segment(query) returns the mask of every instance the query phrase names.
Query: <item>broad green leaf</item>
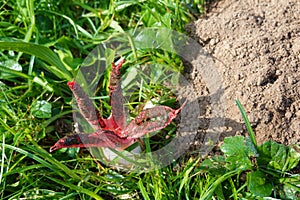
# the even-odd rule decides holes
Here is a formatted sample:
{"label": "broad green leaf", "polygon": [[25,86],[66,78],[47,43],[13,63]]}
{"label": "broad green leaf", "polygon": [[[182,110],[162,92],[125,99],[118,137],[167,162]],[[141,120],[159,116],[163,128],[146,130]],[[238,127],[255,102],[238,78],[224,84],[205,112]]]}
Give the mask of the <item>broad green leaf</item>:
{"label": "broad green leaf", "polygon": [[148,48],[153,49],[163,49],[172,52],[176,51],[175,50],[174,45],[173,47],[172,37],[176,37],[177,35],[169,29],[159,28],[161,29],[145,29],[137,31],[134,33],[132,33],[134,42],[136,49],[144,49]]}
{"label": "broad green leaf", "polygon": [[281,199],[298,199],[299,197],[300,192],[299,189],[300,191],[299,187],[300,189],[300,184],[296,185],[286,184],[283,186],[283,189],[282,194],[280,194]]}
{"label": "broad green leaf", "polygon": [[35,44],[24,42],[19,41],[11,42],[6,42],[0,41],[0,49],[3,49],[17,51],[23,52],[28,54],[33,55],[50,64],[50,66],[49,67],[45,67],[46,69],[47,70],[53,73],[58,77],[62,79],[66,79],[69,81],[73,80],[72,79],[72,73],[66,69],[65,65],[64,65],[56,54],[46,46]]}
{"label": "broad green leaf", "polygon": [[[10,59],[0,62],[0,66],[11,70],[16,72],[16,73],[20,72],[18,73],[22,72],[22,66],[16,61],[12,59]],[[17,77],[19,76],[17,74],[3,72],[6,71],[4,70],[0,70],[0,78],[3,79],[7,79]],[[2,73],[1,71],[2,71],[3,71]]]}
{"label": "broad green leaf", "polygon": [[14,70],[3,66],[2,67],[0,63],[0,79],[8,79],[14,77],[21,77],[25,79],[30,79],[31,77],[26,74],[19,71]]}
{"label": "broad green leaf", "polygon": [[258,157],[259,155],[256,148],[255,147],[255,146],[252,141],[251,138],[247,137],[245,138],[246,142],[246,145],[248,150],[247,153],[248,151],[248,156],[251,157]]}
{"label": "broad green leaf", "polygon": [[248,174],[248,185],[249,189],[254,195],[262,197],[267,197],[271,195],[273,186],[267,180],[266,174],[260,171],[253,171]]}
{"label": "broad green leaf", "polygon": [[236,169],[241,169],[245,170],[253,168],[250,160],[248,156],[249,152],[249,150],[246,146],[245,144],[245,140],[243,136],[235,136],[233,137],[229,137],[224,139],[224,143],[221,147],[221,151],[225,154],[226,158],[227,165],[231,170]]}
{"label": "broad green leaf", "polygon": [[200,169],[204,171],[208,171],[210,174],[217,175],[223,175],[227,170],[225,166],[225,157],[223,156],[214,156],[210,158],[208,158],[201,162]]}
{"label": "broad green leaf", "polygon": [[68,148],[67,151],[68,156],[72,158],[75,158],[78,153],[79,153],[80,148]]}
{"label": "broad green leaf", "polygon": [[287,170],[288,170],[292,169],[297,166],[300,160],[300,151],[299,153],[300,147],[297,145],[293,145],[288,147],[289,149],[288,162],[286,171]]}
{"label": "broad green leaf", "polygon": [[281,171],[283,170],[286,163],[288,150],[288,147],[285,146],[281,144],[279,144],[273,141],[268,141],[258,147],[258,150],[259,156],[257,160],[258,161],[258,165],[263,166],[269,167],[273,169],[276,169]]}
{"label": "broad green leaf", "polygon": [[41,118],[50,118],[51,116],[51,104],[48,102],[44,100],[40,101],[36,101],[35,103],[33,103],[31,108],[31,112],[34,117]]}

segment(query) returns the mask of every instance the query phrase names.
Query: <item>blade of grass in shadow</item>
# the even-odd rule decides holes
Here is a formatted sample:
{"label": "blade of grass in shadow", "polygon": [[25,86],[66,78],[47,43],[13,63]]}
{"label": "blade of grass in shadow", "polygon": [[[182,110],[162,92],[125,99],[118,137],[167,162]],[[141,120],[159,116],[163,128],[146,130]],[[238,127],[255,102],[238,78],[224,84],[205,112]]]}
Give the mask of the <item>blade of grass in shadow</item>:
{"label": "blade of grass in shadow", "polygon": [[191,161],[191,159],[187,162],[190,162],[187,166],[182,174],[182,178],[178,192],[179,196],[178,194],[178,199],[182,198],[181,197],[181,194],[182,190],[187,184],[190,178],[190,174],[194,168],[199,162],[201,158],[199,157],[197,160],[193,161]]}
{"label": "blade of grass in shadow", "polygon": [[235,101],[240,111],[244,121],[246,125],[247,130],[253,144],[254,144],[255,148],[257,148],[257,143],[254,132],[252,128],[246,113],[241,104],[239,100],[236,99]]}
{"label": "blade of grass in shadow", "polygon": [[77,39],[79,38],[79,32],[83,34],[82,35],[88,38],[93,39],[94,37],[87,31],[82,27],[77,24],[73,19],[68,16],[64,14],[59,13],[54,11],[49,10],[45,10],[45,12],[47,12],[61,17],[67,20],[71,24],[74,29],[75,34]]}
{"label": "blade of grass in shadow", "polygon": [[59,16],[65,19],[71,24],[74,29],[74,31],[77,39],[78,37],[79,39],[78,30],[79,28],[84,31],[84,35],[90,38],[93,38],[93,36],[89,34],[89,33],[74,22],[73,19],[68,16],[64,14],[61,14],[57,12],[49,10],[45,11],[55,15]]}
{"label": "blade of grass in shadow", "polygon": [[0,117],[0,123],[3,127],[4,129],[8,131],[12,134],[15,135],[15,131],[8,126],[5,121],[3,121]]}
{"label": "blade of grass in shadow", "polygon": [[47,127],[48,126],[53,122],[58,119],[66,115],[74,112],[74,110],[69,110],[62,112],[46,120],[42,123],[43,127]]}
{"label": "blade of grass in shadow", "polygon": [[71,193],[59,199],[60,200],[64,200],[75,199],[75,196],[77,196],[77,192],[73,192],[75,193]]}
{"label": "blade of grass in shadow", "polygon": [[147,192],[145,187],[144,187],[142,179],[141,178],[138,182],[138,186],[142,195],[145,200],[150,200],[150,199]]}
{"label": "blade of grass in shadow", "polygon": [[0,186],[1,184],[3,175],[4,167],[4,160],[6,156],[5,155],[4,144],[5,146],[5,137],[3,133],[2,138],[2,150],[1,161],[0,176]]}
{"label": "blade of grass in shadow", "polygon": [[47,178],[59,184],[74,190],[78,191],[79,193],[83,193],[89,195],[91,197],[92,197],[97,200],[103,200],[103,198],[102,198],[95,193],[87,189],[83,188],[79,186],[74,185],[54,178],[46,176],[46,178]]}
{"label": "blade of grass in shadow", "polygon": [[31,77],[26,74],[23,73],[15,70],[10,69],[4,66],[0,65],[1,67],[0,66],[0,71],[3,72],[15,75],[19,77],[21,77],[25,79],[32,79]]}
{"label": "blade of grass in shadow", "polygon": [[35,44],[18,41],[14,41],[16,42],[0,42],[0,49],[4,49],[8,50],[19,51],[32,55],[33,55],[52,65],[45,69],[53,73],[58,77],[62,79],[66,79],[69,81],[73,80],[72,79],[72,73],[66,69],[66,68],[57,55],[53,51],[46,47],[42,45]]}
{"label": "blade of grass in shadow", "polygon": [[35,170],[45,167],[43,164],[32,164],[34,165],[25,166],[25,167],[23,166],[16,169],[14,169],[5,173],[3,176],[3,177],[8,176],[14,174],[18,174],[26,172],[26,171]]}
{"label": "blade of grass in shadow", "polygon": [[214,192],[219,185],[227,179],[231,177],[232,176],[233,176],[240,172],[238,170],[234,170],[234,171],[229,172],[218,178],[207,190],[201,197],[200,200],[207,200],[212,198]]}
{"label": "blade of grass in shadow", "polygon": [[230,176],[229,181],[229,182],[231,186],[232,193],[231,197],[235,200],[239,199],[238,198],[238,195],[234,182]]}
{"label": "blade of grass in shadow", "polygon": [[4,66],[5,67],[0,67],[0,72],[3,72],[15,75],[19,77],[21,77],[25,79],[28,79],[30,84],[31,82],[29,81],[34,80],[32,81],[42,86],[43,87],[45,87],[48,91],[52,92],[53,90],[53,88],[52,87],[48,85],[48,83],[43,80],[39,77],[35,76],[33,79],[32,77],[27,75],[27,74],[14,70],[7,68]]}

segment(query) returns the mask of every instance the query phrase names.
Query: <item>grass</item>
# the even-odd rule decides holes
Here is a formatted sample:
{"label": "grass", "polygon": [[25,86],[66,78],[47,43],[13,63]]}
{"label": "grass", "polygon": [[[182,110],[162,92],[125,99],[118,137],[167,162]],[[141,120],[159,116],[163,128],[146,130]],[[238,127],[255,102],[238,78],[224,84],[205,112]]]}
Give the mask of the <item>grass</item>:
{"label": "grass", "polygon": [[[172,29],[184,33],[184,26],[205,10],[205,1],[174,1],[170,0],[148,1],[94,1],[86,3],[85,1],[63,1],[45,0],[40,2],[31,0],[18,1],[6,0],[0,10],[0,75],[1,79],[0,86],[0,139],[1,143],[0,184],[0,199],[7,199],[212,199],[260,199],[264,196],[271,196],[276,198],[295,199],[299,193],[299,174],[292,174],[291,171],[299,162],[298,146],[286,147],[273,142],[257,145],[254,134],[240,103],[237,102],[249,132],[249,138],[239,137],[226,138],[221,148],[222,156],[213,156],[204,160],[194,156],[186,156],[168,166],[147,173],[123,172],[98,163],[87,151],[75,149],[66,149],[49,155],[49,147],[66,134],[72,132],[72,114],[71,103],[72,95],[65,83],[78,75],[79,68],[86,57],[95,46],[112,38],[130,29],[153,27]],[[171,106],[174,102],[174,94],[160,85],[151,82],[159,75],[161,83],[168,74],[159,65],[169,65],[174,72],[179,72],[184,68],[180,58],[173,53],[152,48],[139,50],[130,44],[130,39],[123,55],[127,55],[126,70],[131,70],[147,63],[157,63],[156,70],[148,76],[140,75],[146,82],[141,81],[138,89],[128,84],[133,91],[128,104],[134,115],[136,105],[143,104],[159,96],[161,103]],[[110,112],[107,98],[108,74],[104,74],[97,95],[104,102],[98,106],[105,116]],[[109,49],[103,54],[108,63],[112,62],[117,53],[114,49]],[[165,141],[154,141],[150,139],[146,151],[163,146]],[[174,135],[175,123],[165,130],[170,136]]]}

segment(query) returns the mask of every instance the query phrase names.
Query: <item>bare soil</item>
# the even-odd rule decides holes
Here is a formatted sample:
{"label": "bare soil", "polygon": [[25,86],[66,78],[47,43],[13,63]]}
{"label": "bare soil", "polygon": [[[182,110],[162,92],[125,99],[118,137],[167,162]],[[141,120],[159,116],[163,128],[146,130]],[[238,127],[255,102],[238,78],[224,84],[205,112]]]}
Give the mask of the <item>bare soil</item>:
{"label": "bare soil", "polygon": [[[223,80],[224,94],[226,101],[226,130],[222,137],[233,135],[246,133],[245,126],[234,100],[239,99],[246,111],[257,137],[258,142],[261,143],[270,139],[286,145],[293,144],[300,144],[300,0],[268,0],[262,1],[254,0],[224,0],[218,2],[212,10],[205,16],[187,27],[191,36],[199,42],[204,48],[209,53],[213,56],[217,68]],[[195,80],[193,82],[195,89],[203,90],[203,81]],[[197,93],[204,93],[196,90]]]}

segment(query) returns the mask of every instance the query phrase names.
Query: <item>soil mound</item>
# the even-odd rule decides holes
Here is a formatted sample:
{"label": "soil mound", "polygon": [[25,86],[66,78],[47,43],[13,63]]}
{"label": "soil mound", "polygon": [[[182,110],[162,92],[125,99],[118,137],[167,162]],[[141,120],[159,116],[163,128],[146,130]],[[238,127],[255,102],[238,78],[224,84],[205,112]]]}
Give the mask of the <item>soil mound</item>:
{"label": "soil mound", "polygon": [[[210,53],[214,58],[216,66],[223,79],[224,93],[226,100],[226,125],[227,131],[225,136],[239,134],[243,128],[246,133],[240,113],[234,102],[236,98],[240,100],[246,111],[257,137],[259,143],[266,141],[270,139],[287,145],[295,143],[300,144],[300,47],[300,1],[296,0],[272,0],[264,1],[242,0],[233,1],[229,0],[222,0],[216,5],[205,18],[200,19],[189,26],[188,28],[193,37],[203,45],[206,51]],[[194,81],[195,88],[203,88],[203,82],[199,81]]]}

